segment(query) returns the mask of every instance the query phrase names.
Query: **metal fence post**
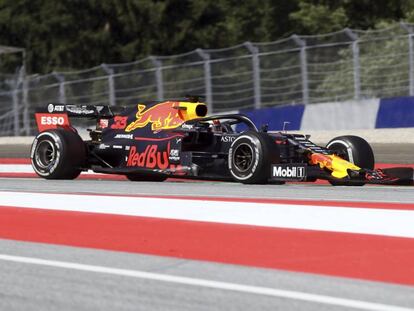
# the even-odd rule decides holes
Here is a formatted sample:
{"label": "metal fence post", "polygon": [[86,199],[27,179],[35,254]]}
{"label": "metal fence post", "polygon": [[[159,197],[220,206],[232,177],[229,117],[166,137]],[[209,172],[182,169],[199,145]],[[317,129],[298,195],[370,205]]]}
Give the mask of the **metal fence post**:
{"label": "metal fence post", "polygon": [[400,27],[408,33],[408,37],[409,59],[409,96],[413,96],[414,94],[414,55],[413,51],[414,47],[413,37],[412,28],[407,24],[403,22],[400,22]]}
{"label": "metal fence post", "polygon": [[259,109],[261,106],[261,92],[260,71],[260,66],[259,49],[252,44],[252,43],[248,41],[244,43],[244,44],[249,51],[252,55],[252,63],[253,75],[254,95],[255,109]]}
{"label": "metal fence post", "polygon": [[296,44],[300,47],[300,63],[301,67],[302,87],[302,100],[304,105],[308,105],[309,103],[309,92],[308,71],[307,61],[306,46],[306,41],[301,39],[299,36],[294,34],[291,38],[293,39]]}
{"label": "metal fence post", "polygon": [[354,75],[354,90],[355,94],[354,96],[356,100],[360,99],[361,88],[360,75],[360,71],[359,52],[359,47],[358,40],[355,40],[352,45],[353,55]]}
{"label": "metal fence post", "polygon": [[55,72],[53,72],[53,75],[57,80],[59,84],[59,103],[64,104],[66,104],[66,100],[65,87],[65,79],[63,75]]}
{"label": "metal fence post", "polygon": [[409,50],[409,95],[412,96],[414,95],[414,55],[413,51],[414,45],[413,38],[413,34],[409,34],[408,36]]}
{"label": "metal fence post", "polygon": [[157,97],[158,101],[160,101],[164,100],[164,92],[163,81],[162,64],[161,60],[157,59],[155,56],[150,56],[150,59],[155,67],[155,74],[157,89]]}
{"label": "metal fence post", "polygon": [[109,105],[111,106],[115,106],[116,104],[115,88],[114,84],[113,73],[114,75],[114,70],[108,66],[109,65],[103,63],[101,66],[102,68],[108,76],[108,83]]}
{"label": "metal fence post", "polygon": [[206,52],[201,49],[196,49],[196,51],[201,58],[203,59],[204,63],[204,71],[205,89],[206,101],[208,110],[211,114],[213,111],[213,102],[212,89],[211,76],[210,55]]}
{"label": "metal fence post", "polygon": [[26,50],[22,48],[22,66],[19,73],[19,78],[21,82],[22,88],[22,94],[23,116],[23,122],[24,132],[27,136],[31,134],[30,120],[29,113],[28,89],[29,91],[28,84],[28,77],[26,71]]}
{"label": "metal fence post", "polygon": [[13,112],[13,130],[14,136],[19,136],[20,133],[19,128],[20,119],[19,118],[19,105],[18,92],[19,82],[17,77],[15,77],[13,82],[12,85],[13,90],[12,92]]}
{"label": "metal fence post", "polygon": [[23,65],[21,70],[22,90],[22,94],[23,114],[23,121],[24,131],[26,135],[30,135],[30,124],[29,111],[28,90],[28,77],[26,73],[25,65]]}
{"label": "metal fence post", "polygon": [[354,96],[355,100],[359,100],[361,96],[361,91],[360,70],[360,54],[358,37],[351,29],[347,28],[344,29],[344,30],[346,34],[350,37],[351,40],[353,40],[352,45],[353,61],[354,73]]}

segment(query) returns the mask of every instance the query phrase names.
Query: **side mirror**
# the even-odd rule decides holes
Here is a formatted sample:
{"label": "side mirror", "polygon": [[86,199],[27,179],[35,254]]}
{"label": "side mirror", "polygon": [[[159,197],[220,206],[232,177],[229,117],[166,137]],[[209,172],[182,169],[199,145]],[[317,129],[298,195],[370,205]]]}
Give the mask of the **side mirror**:
{"label": "side mirror", "polygon": [[261,127],[260,131],[265,133],[269,131],[268,130],[269,125],[267,124],[263,124]]}

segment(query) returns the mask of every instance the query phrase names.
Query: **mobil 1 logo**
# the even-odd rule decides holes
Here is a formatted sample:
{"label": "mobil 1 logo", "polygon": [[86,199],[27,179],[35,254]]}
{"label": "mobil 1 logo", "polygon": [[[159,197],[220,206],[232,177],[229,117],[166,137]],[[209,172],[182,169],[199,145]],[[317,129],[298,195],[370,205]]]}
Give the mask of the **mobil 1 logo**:
{"label": "mobil 1 logo", "polygon": [[276,164],[271,166],[271,178],[276,179],[298,180],[302,180],[305,179],[306,175],[306,165],[281,164]]}

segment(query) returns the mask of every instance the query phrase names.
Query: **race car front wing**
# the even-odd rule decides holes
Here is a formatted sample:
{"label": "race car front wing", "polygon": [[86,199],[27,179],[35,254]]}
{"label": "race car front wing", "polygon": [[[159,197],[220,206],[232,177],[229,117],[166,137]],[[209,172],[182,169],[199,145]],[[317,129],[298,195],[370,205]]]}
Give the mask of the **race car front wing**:
{"label": "race car front wing", "polygon": [[346,175],[342,177],[336,177],[331,170],[325,167],[322,168],[318,165],[312,165],[301,163],[291,163],[289,164],[275,164],[271,166],[271,176],[270,180],[277,181],[314,181],[317,179],[327,180],[334,184],[341,185],[381,184],[388,185],[414,185],[414,169],[409,167],[399,167],[383,169],[376,169],[372,170],[359,168],[346,170]]}

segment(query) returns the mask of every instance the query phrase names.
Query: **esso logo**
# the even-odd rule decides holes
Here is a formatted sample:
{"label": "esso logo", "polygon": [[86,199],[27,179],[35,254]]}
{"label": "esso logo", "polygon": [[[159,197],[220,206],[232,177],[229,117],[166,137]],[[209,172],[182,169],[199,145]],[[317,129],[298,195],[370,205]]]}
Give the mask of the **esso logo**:
{"label": "esso logo", "polygon": [[52,116],[54,117],[48,116],[42,116],[40,120],[42,125],[63,125],[65,124],[65,120],[64,117],[60,117]]}
{"label": "esso logo", "polygon": [[70,123],[67,114],[53,114],[39,113],[35,113],[36,122],[39,132],[41,132],[50,129],[55,129],[59,127],[69,127]]}

